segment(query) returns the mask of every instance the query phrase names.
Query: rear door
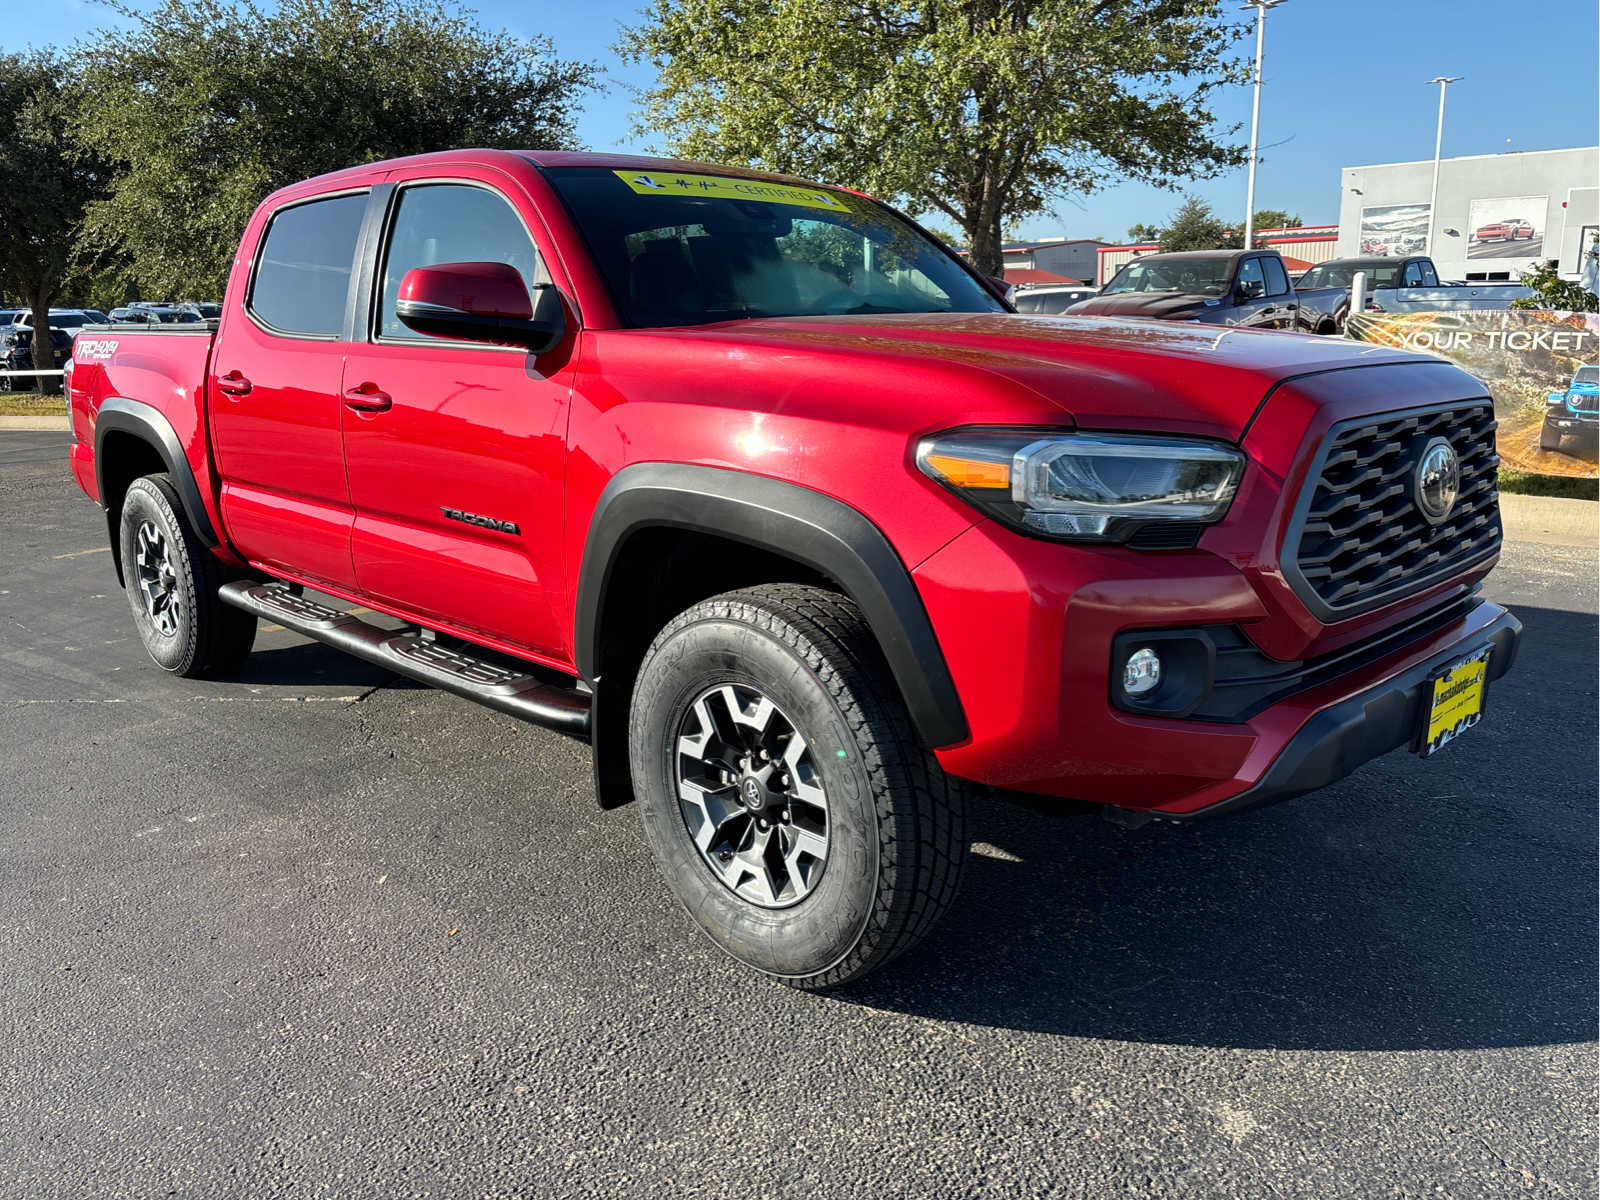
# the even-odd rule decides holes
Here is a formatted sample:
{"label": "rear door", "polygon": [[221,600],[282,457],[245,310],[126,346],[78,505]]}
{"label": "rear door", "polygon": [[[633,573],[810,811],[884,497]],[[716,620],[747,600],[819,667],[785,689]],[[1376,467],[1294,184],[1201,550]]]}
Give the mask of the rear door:
{"label": "rear door", "polygon": [[241,303],[230,305],[219,330],[209,381],[212,446],[222,483],[221,508],[232,543],[250,559],[295,575],[347,588],[355,584],[349,546],[353,517],[343,458],[340,390],[358,248],[370,192],[363,189],[288,202],[269,216],[263,233],[252,227],[245,237],[260,236]]}
{"label": "rear door", "polygon": [[550,246],[530,200],[515,182],[489,168],[451,167],[451,179],[421,167],[393,173],[362,341],[351,349],[342,380],[345,463],[356,517],[352,542],[356,576],[363,594],[449,628],[459,628],[563,665],[571,661],[564,620],[564,580],[561,545],[566,431],[576,335],[575,321],[562,345],[537,359],[520,349],[440,339],[412,332],[395,317],[395,301],[403,275],[414,267],[454,262],[504,262],[516,267],[528,286],[549,281]]}

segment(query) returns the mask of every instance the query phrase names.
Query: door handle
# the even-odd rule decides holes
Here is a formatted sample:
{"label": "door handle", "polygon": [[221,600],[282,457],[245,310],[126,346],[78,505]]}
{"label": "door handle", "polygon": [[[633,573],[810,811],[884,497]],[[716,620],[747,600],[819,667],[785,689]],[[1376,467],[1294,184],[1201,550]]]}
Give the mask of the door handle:
{"label": "door handle", "polygon": [[252,382],[237,370],[232,370],[226,374],[218,377],[216,383],[219,391],[231,396],[241,396],[248,395],[252,390]]}
{"label": "door handle", "polygon": [[392,405],[392,398],[389,394],[378,389],[374,384],[368,382],[344,391],[344,404],[355,411],[370,412],[379,412],[389,410]]}

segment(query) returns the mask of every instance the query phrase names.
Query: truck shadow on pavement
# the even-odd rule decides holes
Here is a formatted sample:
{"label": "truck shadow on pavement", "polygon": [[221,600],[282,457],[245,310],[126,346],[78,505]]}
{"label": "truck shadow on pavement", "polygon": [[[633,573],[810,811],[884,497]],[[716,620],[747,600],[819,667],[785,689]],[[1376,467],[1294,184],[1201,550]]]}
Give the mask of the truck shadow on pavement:
{"label": "truck shadow on pavement", "polygon": [[282,687],[291,689],[322,688],[368,689],[379,687],[398,689],[423,689],[423,685],[316,642],[304,641],[287,646],[256,649],[230,682],[245,685]]}
{"label": "truck shadow on pavement", "polygon": [[1479,1048],[1589,1041],[1596,1036],[1595,618],[1588,614],[1517,607],[1527,631],[1520,664],[1492,688],[1486,723],[1427,763],[1403,752],[1375,761],[1333,788],[1283,804],[1185,827],[1159,823],[1125,831],[1091,814],[1056,815],[1049,803],[984,800],[972,815],[973,851],[961,900],[924,946],[835,998],[937,1019],[1106,1039],[1246,1048],[1373,1050]]}

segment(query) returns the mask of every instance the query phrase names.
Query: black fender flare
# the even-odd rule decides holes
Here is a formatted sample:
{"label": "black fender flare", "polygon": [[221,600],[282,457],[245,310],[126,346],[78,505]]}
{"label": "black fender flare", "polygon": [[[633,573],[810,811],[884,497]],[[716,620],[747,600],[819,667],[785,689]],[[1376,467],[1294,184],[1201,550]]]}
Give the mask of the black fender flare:
{"label": "black fender flare", "polygon": [[119,532],[116,526],[119,509],[107,501],[105,478],[105,440],[113,432],[128,433],[149,445],[158,453],[177,490],[187,518],[198,536],[210,548],[215,549],[221,544],[205,507],[196,478],[175,432],[165,415],[148,403],[112,395],[102,402],[96,414],[94,436],[94,455],[97,493],[105,513],[119,581],[122,577]]}
{"label": "black fender flare", "polygon": [[860,511],[812,489],[764,476],[709,466],[650,462],[626,466],[610,480],[600,496],[590,522],[576,592],[574,660],[584,678],[596,684],[600,652],[600,620],[618,551],[637,530],[666,527],[724,536],[790,558],[831,579],[861,608],[906,702],[918,734],[931,749],[966,741],[970,730],[953,680],[911,574],[883,533]]}

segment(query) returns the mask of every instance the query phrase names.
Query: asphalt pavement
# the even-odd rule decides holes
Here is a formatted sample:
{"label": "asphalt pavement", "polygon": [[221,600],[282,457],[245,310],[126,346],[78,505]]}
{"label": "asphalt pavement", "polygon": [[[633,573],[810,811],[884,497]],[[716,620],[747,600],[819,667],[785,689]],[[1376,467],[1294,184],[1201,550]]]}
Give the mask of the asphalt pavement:
{"label": "asphalt pavement", "polygon": [[1542,241],[1537,239],[1532,240],[1522,239],[1520,240],[1503,240],[1491,242],[1475,242],[1469,247],[1466,257],[1474,261],[1487,259],[1516,258],[1520,259],[1537,258],[1542,254]]}
{"label": "asphalt pavement", "polygon": [[4,433],[0,446],[0,1196],[605,1197],[1578,1197],[1596,1195],[1596,558],[1593,539],[1541,528],[1510,544],[1486,592],[1516,609],[1528,631],[1520,663],[1491,689],[1487,721],[1429,763],[1398,753],[1309,798],[1196,826],[1124,830],[1047,804],[982,803],[964,899],[928,944],[857,987],[818,997],[750,977],[693,930],[655,873],[635,812],[596,809],[584,747],[273,630],[235,682],[167,678],[144,657],[112,573],[102,518],[67,477],[62,433]]}

